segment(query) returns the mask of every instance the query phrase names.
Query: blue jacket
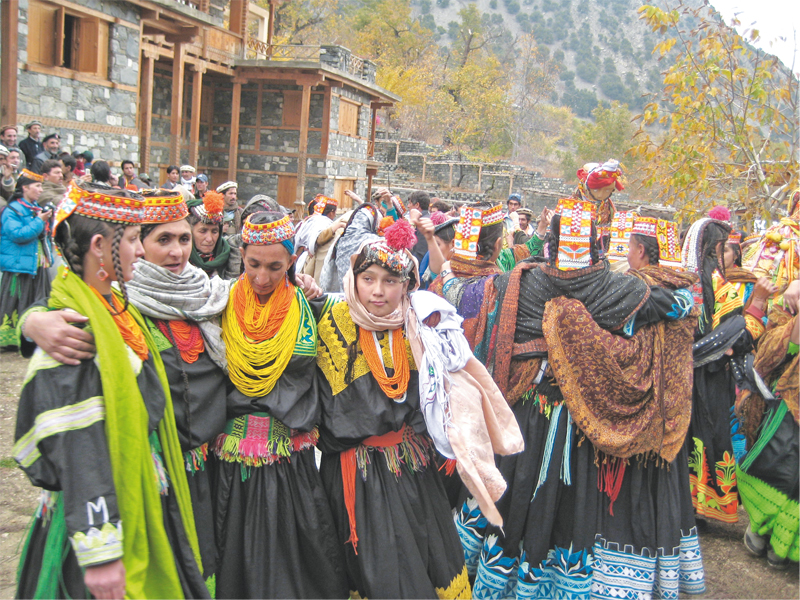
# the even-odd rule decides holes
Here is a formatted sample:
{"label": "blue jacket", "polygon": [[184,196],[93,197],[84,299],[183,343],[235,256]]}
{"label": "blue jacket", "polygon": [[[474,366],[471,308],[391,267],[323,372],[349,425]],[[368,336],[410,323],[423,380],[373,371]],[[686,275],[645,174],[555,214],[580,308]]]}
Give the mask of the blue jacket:
{"label": "blue jacket", "polygon": [[0,271],[7,272],[25,273],[35,275],[38,267],[38,239],[45,226],[44,222],[34,214],[32,210],[26,207],[18,201],[12,201],[2,212],[0,236]]}

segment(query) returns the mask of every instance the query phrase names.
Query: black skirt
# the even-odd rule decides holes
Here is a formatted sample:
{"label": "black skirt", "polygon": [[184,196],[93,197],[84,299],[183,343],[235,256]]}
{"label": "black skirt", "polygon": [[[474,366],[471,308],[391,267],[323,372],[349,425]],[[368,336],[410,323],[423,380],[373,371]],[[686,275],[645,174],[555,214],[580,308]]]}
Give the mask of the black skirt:
{"label": "black skirt", "polygon": [[[566,407],[551,404],[561,396],[557,389],[549,388],[549,395],[518,402],[513,409],[525,438],[525,449],[521,454],[499,458],[499,467],[510,487],[497,504],[504,521],[503,530],[487,525],[474,500],[467,501],[457,516],[457,524],[471,571],[476,575],[473,593],[475,598],[501,597],[536,598],[563,596],[624,597],[655,594],[677,598],[678,593],[700,593],[705,589],[702,560],[694,523],[685,450],[668,466],[661,461],[631,459],[627,462],[597,453],[572,423]],[[616,483],[615,493],[607,494],[605,483]]]}
{"label": "black skirt", "polygon": [[442,481],[433,462],[415,472],[404,466],[399,477],[390,471],[382,452],[370,450],[370,459],[366,466],[366,479],[357,470],[355,504],[357,541],[357,553],[348,541],[350,537],[350,526],[344,497],[340,453],[323,454],[320,472],[329,497],[337,528],[336,543],[344,547],[350,590],[368,598],[452,598],[469,597],[470,590],[462,552]]}
{"label": "black skirt", "polygon": [[345,570],[343,545],[338,543],[330,508],[315,464],[314,449],[310,448],[293,454],[290,458],[266,466],[245,468],[238,462],[218,461],[218,470],[216,530],[219,555],[216,578],[216,598],[348,598],[348,590]]}
{"label": "black skirt", "polygon": [[9,347],[19,347],[20,343],[16,330],[19,318],[26,310],[38,300],[48,298],[50,293],[50,281],[47,269],[40,267],[35,275],[7,272],[3,272],[0,282],[0,348]]}
{"label": "black skirt", "polygon": [[691,422],[686,441],[690,471],[691,493],[697,516],[734,524],[738,519],[738,494],[735,471],[736,466],[730,424],[730,411],[735,399],[735,382],[727,357],[695,369],[694,379]]}
{"label": "black skirt", "polygon": [[[164,525],[168,540],[172,549],[178,576],[185,598],[210,598],[209,593],[198,567],[183,526],[177,501],[174,494],[161,495]],[[41,579],[45,549],[49,544],[56,550],[52,540],[48,540],[53,520],[48,516],[45,520],[38,514],[34,518],[31,531],[21,558],[22,562],[19,574],[16,598],[33,598]],[[68,537],[64,536],[61,541],[61,571],[58,575],[56,598],[91,598],[90,594],[84,583],[84,570],[79,566],[78,561]],[[57,507],[56,510],[63,511],[63,507]]]}
{"label": "black skirt", "polygon": [[187,481],[190,493],[195,523],[202,563],[203,575],[206,579],[211,577],[215,574],[217,565],[217,548],[214,523],[214,512],[216,503],[215,488],[217,480],[217,457],[209,452],[202,469],[187,472]]}

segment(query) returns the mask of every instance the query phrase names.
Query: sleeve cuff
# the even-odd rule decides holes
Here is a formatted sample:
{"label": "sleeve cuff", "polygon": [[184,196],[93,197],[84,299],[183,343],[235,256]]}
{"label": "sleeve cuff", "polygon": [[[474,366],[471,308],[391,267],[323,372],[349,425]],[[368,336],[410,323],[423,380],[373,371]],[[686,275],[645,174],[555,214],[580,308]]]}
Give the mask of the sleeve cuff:
{"label": "sleeve cuff", "polygon": [[79,565],[84,568],[105,563],[122,558],[123,554],[123,533],[121,519],[115,524],[111,522],[106,522],[100,528],[92,527],[87,532],[79,532],[69,538],[76,555]]}

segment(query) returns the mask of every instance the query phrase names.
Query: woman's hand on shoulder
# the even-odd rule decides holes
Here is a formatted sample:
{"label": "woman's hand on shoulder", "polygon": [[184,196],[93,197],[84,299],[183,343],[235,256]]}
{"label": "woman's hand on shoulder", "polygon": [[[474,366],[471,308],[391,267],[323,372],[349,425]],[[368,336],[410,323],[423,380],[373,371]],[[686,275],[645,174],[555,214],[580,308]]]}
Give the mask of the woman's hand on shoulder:
{"label": "woman's hand on shoulder", "polygon": [[79,365],[80,361],[93,358],[96,352],[93,335],[77,326],[88,322],[88,318],[74,311],[66,310],[59,311],[37,312],[31,314],[25,319],[22,332],[24,336],[33,340],[43,351],[62,364],[73,365]]}
{"label": "woman's hand on shoulder", "polygon": [[303,273],[299,273],[295,275],[298,286],[305,295],[307,299],[313,299],[322,295],[323,293],[321,289],[312,276]]}

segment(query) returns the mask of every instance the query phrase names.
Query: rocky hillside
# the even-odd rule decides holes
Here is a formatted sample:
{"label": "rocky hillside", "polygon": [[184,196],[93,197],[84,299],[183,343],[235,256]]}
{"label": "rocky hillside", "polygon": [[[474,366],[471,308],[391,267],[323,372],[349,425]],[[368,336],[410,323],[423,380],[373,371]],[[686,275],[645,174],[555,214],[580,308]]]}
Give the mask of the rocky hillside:
{"label": "rocky hillside", "polygon": [[[457,36],[460,10],[469,4],[476,4],[485,22],[491,24],[497,35],[496,43],[501,52],[503,44],[510,48],[514,39],[525,33],[532,33],[543,52],[549,55],[559,69],[560,82],[552,98],[553,104],[569,106],[579,116],[588,118],[599,101],[619,101],[628,105],[635,114],[645,103],[643,95],[661,89],[661,67],[651,52],[660,39],[638,17],[637,9],[643,4],[642,0],[477,0],[413,0],[413,12],[423,25],[435,32],[439,45],[448,46]],[[701,5],[703,0],[690,0],[690,5]],[[655,0],[656,4],[664,5],[663,0]]]}

